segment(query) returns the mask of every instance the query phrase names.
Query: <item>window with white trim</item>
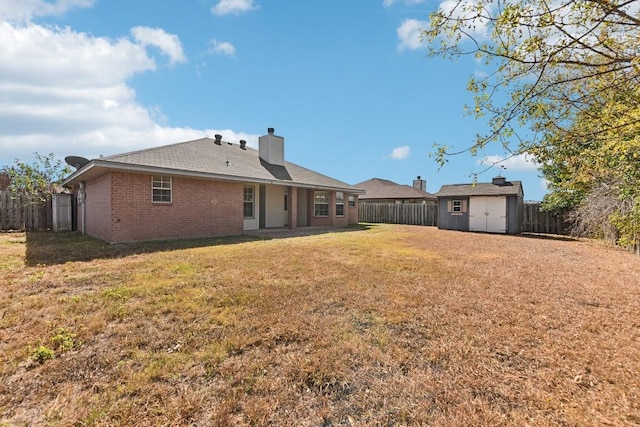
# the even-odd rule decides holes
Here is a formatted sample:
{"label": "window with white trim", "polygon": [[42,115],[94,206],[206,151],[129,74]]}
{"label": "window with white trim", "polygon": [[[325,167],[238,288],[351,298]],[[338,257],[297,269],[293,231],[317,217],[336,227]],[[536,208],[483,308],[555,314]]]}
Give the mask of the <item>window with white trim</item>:
{"label": "window with white trim", "polygon": [[315,191],[314,196],[314,216],[329,216],[329,193],[326,191]]}
{"label": "window with white trim", "polygon": [[172,203],[172,178],[167,176],[152,176],[152,202],[157,203]]}
{"label": "window with white trim", "polygon": [[452,203],[452,212],[462,212],[462,200],[453,200]]}
{"label": "window with white trim", "polygon": [[243,210],[244,214],[244,218],[254,218],[254,186],[245,186],[244,189],[243,196],[244,206]]}
{"label": "window with white trim", "polygon": [[356,197],[353,195],[349,195],[348,198],[348,204],[349,208],[355,208],[356,204]]}
{"label": "window with white trim", "polygon": [[336,216],[344,216],[344,194],[341,192],[336,192]]}

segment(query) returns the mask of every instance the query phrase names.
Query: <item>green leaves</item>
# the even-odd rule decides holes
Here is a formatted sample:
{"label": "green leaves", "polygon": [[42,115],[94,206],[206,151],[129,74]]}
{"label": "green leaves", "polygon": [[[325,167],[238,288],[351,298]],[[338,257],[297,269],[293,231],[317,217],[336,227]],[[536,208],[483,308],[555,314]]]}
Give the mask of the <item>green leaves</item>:
{"label": "green leaves", "polygon": [[56,160],[53,153],[46,156],[35,153],[36,159],[34,163],[30,164],[16,159],[13,166],[5,166],[2,171],[8,175],[10,180],[9,189],[12,193],[22,195],[31,196],[40,200],[44,200],[47,194],[55,192],[57,188],[64,178],[72,172],[69,166],[64,165],[60,160]]}

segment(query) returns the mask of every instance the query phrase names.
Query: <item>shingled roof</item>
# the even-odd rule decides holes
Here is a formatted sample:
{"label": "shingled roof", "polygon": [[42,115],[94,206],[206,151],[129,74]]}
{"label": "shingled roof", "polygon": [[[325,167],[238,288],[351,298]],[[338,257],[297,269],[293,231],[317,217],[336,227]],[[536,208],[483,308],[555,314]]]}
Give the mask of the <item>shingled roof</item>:
{"label": "shingled roof", "polygon": [[286,161],[283,166],[270,164],[259,157],[258,151],[249,147],[223,141],[218,143],[209,137],[195,140],[125,153],[91,160],[88,164],[79,169],[65,180],[64,185],[77,183],[82,180],[91,179],[110,171],[164,174],[214,179],[316,188],[357,193],[362,193],[362,191],[346,183]]}
{"label": "shingled roof", "polygon": [[359,197],[360,200],[381,199],[399,199],[403,200],[412,199],[419,199],[436,201],[436,196],[432,194],[413,187],[408,185],[401,185],[389,180],[374,178],[354,185],[356,187],[365,190],[365,194]]}
{"label": "shingled roof", "polygon": [[494,196],[523,195],[523,190],[521,181],[507,181],[504,179],[496,179],[491,183],[475,183],[463,184],[443,185],[440,190],[436,193],[436,197],[454,197],[477,196]]}

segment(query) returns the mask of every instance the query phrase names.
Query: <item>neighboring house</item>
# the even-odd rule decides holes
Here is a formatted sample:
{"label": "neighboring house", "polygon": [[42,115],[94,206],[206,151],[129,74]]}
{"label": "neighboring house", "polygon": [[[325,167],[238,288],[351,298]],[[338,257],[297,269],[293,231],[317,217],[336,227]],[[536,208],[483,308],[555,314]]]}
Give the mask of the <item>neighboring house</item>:
{"label": "neighboring house", "polygon": [[267,135],[260,137],[258,150],[247,147],[243,139],[237,144],[222,141],[222,137],[216,134],[215,139],[207,138],[94,159],[81,167],[64,181],[78,194],[77,213],[78,229],[87,234],[112,243],[134,241],[242,234],[246,230],[282,227],[292,229],[308,226],[342,227],[358,222],[357,198],[362,191],[348,184],[302,167],[284,160],[284,138],[274,135],[274,129],[269,127]]}
{"label": "neighboring house", "polygon": [[437,200],[436,196],[425,191],[426,187],[426,183],[419,175],[413,183],[413,186],[405,185],[401,185],[391,181],[383,179],[375,178],[354,185],[354,186],[365,191],[365,194],[359,197],[360,203],[430,203],[435,204]]}
{"label": "neighboring house", "polygon": [[436,195],[438,199],[438,228],[452,230],[515,234],[520,234],[523,221],[523,205],[524,195],[521,181],[508,181],[503,177],[496,177],[489,183],[443,185]]}

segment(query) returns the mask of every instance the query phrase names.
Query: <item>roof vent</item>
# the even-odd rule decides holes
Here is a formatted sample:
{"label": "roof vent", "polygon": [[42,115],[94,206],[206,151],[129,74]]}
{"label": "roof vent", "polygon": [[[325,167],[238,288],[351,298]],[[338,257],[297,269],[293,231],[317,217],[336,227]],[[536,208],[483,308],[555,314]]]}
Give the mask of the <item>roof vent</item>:
{"label": "roof vent", "polygon": [[239,141],[240,145],[240,148],[244,150],[246,149],[246,140],[241,140]]}
{"label": "roof vent", "polygon": [[267,131],[269,135],[273,135],[275,131],[275,129],[271,127],[267,129]]}
{"label": "roof vent", "polygon": [[502,186],[506,184],[506,178],[501,176],[497,176],[499,177],[494,177],[492,180],[492,184],[495,185]]}
{"label": "roof vent", "polygon": [[221,145],[222,137],[222,135],[218,134],[216,134],[214,135],[215,139],[214,143],[218,145]]}

